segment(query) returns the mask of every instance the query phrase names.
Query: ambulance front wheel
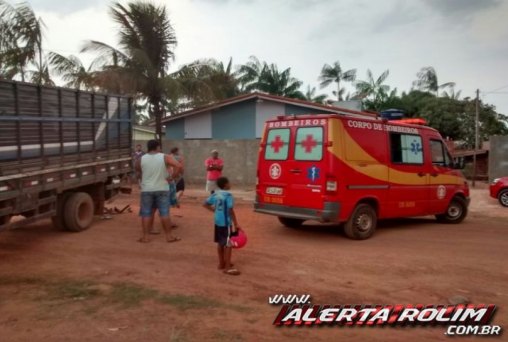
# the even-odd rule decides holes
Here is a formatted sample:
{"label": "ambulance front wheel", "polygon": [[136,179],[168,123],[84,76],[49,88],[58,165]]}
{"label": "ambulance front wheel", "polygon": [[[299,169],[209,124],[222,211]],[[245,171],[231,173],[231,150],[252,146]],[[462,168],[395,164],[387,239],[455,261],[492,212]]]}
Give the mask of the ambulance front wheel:
{"label": "ambulance front wheel", "polygon": [[456,197],[451,200],[446,212],[442,214],[436,215],[436,217],[439,222],[456,224],[462,222],[465,218],[467,214],[467,204],[466,200],[460,197]]}
{"label": "ambulance front wheel", "polygon": [[374,234],[377,224],[377,214],[375,209],[371,205],[364,203],[362,203],[357,205],[350,218],[346,223],[344,227],[344,231],[347,236],[352,239],[361,240],[366,239],[370,237]]}
{"label": "ambulance front wheel", "polygon": [[292,218],[282,217],[278,217],[280,223],[287,227],[292,228],[297,228],[301,226],[305,220]]}

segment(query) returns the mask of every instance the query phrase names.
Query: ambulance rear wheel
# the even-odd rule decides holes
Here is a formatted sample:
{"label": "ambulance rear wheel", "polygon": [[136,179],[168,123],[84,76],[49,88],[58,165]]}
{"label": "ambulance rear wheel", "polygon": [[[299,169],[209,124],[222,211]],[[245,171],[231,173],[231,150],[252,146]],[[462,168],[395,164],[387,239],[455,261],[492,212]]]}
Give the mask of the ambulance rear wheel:
{"label": "ambulance rear wheel", "polygon": [[451,200],[446,212],[447,213],[436,215],[436,217],[439,222],[446,223],[455,224],[459,223],[463,221],[467,215],[467,204],[466,200],[460,197],[456,197]]}
{"label": "ambulance rear wheel", "polygon": [[290,218],[282,217],[278,217],[280,223],[287,227],[292,228],[297,228],[301,226],[303,224],[304,220],[300,219]]}
{"label": "ambulance rear wheel", "polygon": [[347,237],[352,239],[361,240],[366,239],[370,237],[374,234],[377,224],[377,214],[375,209],[371,205],[364,203],[360,203],[362,204],[357,205],[353,213],[349,219],[344,226],[344,231]]}

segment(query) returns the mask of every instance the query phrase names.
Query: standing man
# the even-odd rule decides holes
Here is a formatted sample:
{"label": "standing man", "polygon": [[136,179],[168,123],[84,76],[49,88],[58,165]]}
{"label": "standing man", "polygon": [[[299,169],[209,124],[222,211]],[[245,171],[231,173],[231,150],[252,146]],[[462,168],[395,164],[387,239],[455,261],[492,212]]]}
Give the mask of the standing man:
{"label": "standing man", "polygon": [[219,152],[216,150],[212,150],[210,155],[212,156],[205,160],[205,164],[207,172],[206,191],[213,194],[217,188],[217,179],[221,178],[223,167],[223,160],[219,158]]}
{"label": "standing man", "polygon": [[148,152],[140,158],[136,164],[136,169],[138,178],[141,182],[140,215],[142,219],[142,236],[139,241],[145,243],[150,241],[148,237],[149,231],[153,224],[155,209],[158,210],[161,222],[166,235],[167,242],[176,242],[182,239],[172,236],[171,231],[171,222],[169,213],[170,203],[168,178],[170,177],[169,169],[173,166],[173,176],[179,174],[181,170],[181,165],[173,158],[162,153],[160,145],[157,140],[150,140],[147,144]]}

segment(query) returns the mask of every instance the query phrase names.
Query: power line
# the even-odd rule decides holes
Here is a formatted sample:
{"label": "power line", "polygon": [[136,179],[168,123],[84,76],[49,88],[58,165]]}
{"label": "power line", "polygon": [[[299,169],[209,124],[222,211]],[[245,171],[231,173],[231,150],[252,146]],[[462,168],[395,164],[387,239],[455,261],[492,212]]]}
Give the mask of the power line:
{"label": "power line", "polygon": [[498,90],[501,90],[505,88],[508,88],[508,85],[503,85],[505,86],[502,86],[491,91],[486,92],[482,92],[484,95],[492,93],[497,93]]}

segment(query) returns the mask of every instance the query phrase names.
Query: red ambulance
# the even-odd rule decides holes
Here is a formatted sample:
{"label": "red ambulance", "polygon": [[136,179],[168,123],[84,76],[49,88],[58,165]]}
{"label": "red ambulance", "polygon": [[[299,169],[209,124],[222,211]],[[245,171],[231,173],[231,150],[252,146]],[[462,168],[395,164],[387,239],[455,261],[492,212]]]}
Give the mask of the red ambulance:
{"label": "red ambulance", "polygon": [[468,185],[459,168],[453,161],[440,134],[430,127],[399,121],[386,121],[364,112],[352,112],[345,115],[313,115],[281,116],[266,123],[260,146],[257,175],[255,211],[277,216],[282,224],[289,227],[297,227],[307,220],[343,223],[346,235],[354,239],[367,239],[374,233],[378,219],[433,215],[442,223],[459,223],[466,217],[469,203],[469,190]]}

